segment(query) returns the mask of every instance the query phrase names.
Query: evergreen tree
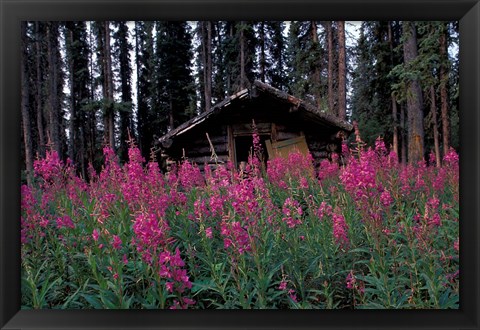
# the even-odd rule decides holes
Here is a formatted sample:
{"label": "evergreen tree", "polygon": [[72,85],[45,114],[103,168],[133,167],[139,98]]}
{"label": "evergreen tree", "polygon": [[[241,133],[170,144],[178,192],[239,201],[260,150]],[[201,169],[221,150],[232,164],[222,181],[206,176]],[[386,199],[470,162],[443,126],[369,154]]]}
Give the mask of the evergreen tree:
{"label": "evergreen tree", "polygon": [[282,90],[286,90],[287,80],[286,82],[285,61],[286,54],[284,49],[286,45],[285,37],[283,35],[284,23],[279,21],[262,21],[255,24],[256,35],[257,39],[257,62],[258,78],[263,82],[269,83],[274,87]]}
{"label": "evergreen tree", "polygon": [[69,129],[70,133],[69,156],[82,175],[86,178],[87,170],[86,136],[87,129],[86,125],[87,121],[87,113],[89,106],[89,95],[90,77],[88,69],[89,64],[88,61],[89,47],[87,41],[87,30],[85,22],[65,22],[65,28],[66,52],[68,65],[70,98],[69,96],[70,122]]}
{"label": "evergreen tree", "polygon": [[353,111],[352,115],[352,119],[358,123],[362,138],[366,143],[372,145],[375,139],[383,130],[377,121],[375,98],[375,92],[373,84],[374,78],[374,54],[372,50],[373,42],[370,35],[371,29],[370,22],[363,22],[360,28],[358,41],[356,48],[357,62],[356,67],[353,73],[352,89],[353,93],[351,102]]}
{"label": "evergreen tree", "polygon": [[338,110],[337,114],[340,119],[346,120],[346,83],[346,73],[347,69],[346,62],[346,54],[345,31],[345,21],[337,21],[338,43],[338,52],[339,56],[338,61]]}
{"label": "evergreen tree", "polygon": [[256,54],[255,50],[256,46],[256,40],[253,26],[253,22],[242,21],[238,22],[232,22],[228,21],[219,23],[220,44],[217,53],[219,56],[216,61],[217,66],[215,69],[215,80],[216,84],[224,84],[221,88],[217,87],[218,91],[225,92],[225,96],[233,94],[244,88],[248,88],[256,77],[255,71],[256,65]]}
{"label": "evergreen tree", "polygon": [[393,100],[392,92],[393,78],[389,75],[394,66],[401,61],[397,49],[399,38],[396,25],[391,22],[369,22],[362,22],[360,33],[355,52],[357,59],[357,64],[353,73],[352,90],[352,119],[358,122],[363,141],[372,146],[379,136],[383,137],[387,144],[393,143],[394,130],[397,114],[393,118],[393,113],[397,112],[397,99]]}
{"label": "evergreen tree", "polygon": [[[438,27],[439,37],[439,45],[438,49],[440,58],[439,59],[440,65],[439,72],[440,92],[441,114],[442,127],[443,141],[443,149],[444,155],[448,153],[450,146],[450,135],[451,137],[450,128],[449,101],[448,102],[449,70],[448,45],[447,38],[448,26],[445,22],[441,22]],[[456,75],[452,75],[453,77],[458,76]]]}
{"label": "evergreen tree", "polygon": [[156,56],[155,71],[157,75],[155,81],[156,94],[158,95],[160,108],[154,114],[157,120],[154,134],[161,135],[181,124],[193,116],[196,110],[195,99],[194,83],[191,69],[191,65],[193,56],[192,49],[192,44],[189,25],[185,22],[157,22],[156,27]]}
{"label": "evergreen tree", "polygon": [[307,22],[291,22],[287,42],[287,62],[289,86],[288,87],[289,92],[298,97],[307,100],[311,103],[316,105],[321,111],[325,111],[327,107],[326,100],[324,100],[326,85],[325,80],[321,73],[326,64],[325,60],[324,51],[320,43],[318,27],[317,22],[313,21]]}
{"label": "evergreen tree", "polygon": [[327,45],[328,60],[327,77],[327,84],[328,88],[327,95],[328,105],[327,112],[331,114],[335,114],[334,105],[335,107],[335,95],[333,87],[334,85],[334,60],[333,37],[333,26],[332,21],[326,21],[324,24],[326,33]]}
{"label": "evergreen tree", "polygon": [[301,22],[294,21],[290,23],[287,42],[287,72],[289,85],[288,86],[288,92],[293,95],[294,95],[303,99],[308,92],[308,86],[305,72],[307,71],[304,51],[302,49],[303,39],[305,39],[303,30],[303,26]]}
{"label": "evergreen tree", "polygon": [[198,45],[195,50],[197,55],[196,59],[198,86],[198,90],[200,98],[200,112],[208,111],[212,104],[212,82],[213,70],[212,65],[213,57],[212,53],[213,45],[212,34],[213,36],[213,22],[209,21],[200,21],[196,23],[195,35]]}
{"label": "evergreen tree", "polygon": [[130,62],[130,52],[133,48],[129,41],[129,30],[126,21],[121,21],[113,23],[117,29],[114,35],[115,42],[114,45],[114,56],[117,60],[118,72],[117,72],[121,97],[121,102],[116,105],[120,116],[120,123],[119,128],[120,132],[119,151],[119,156],[122,161],[126,161],[128,158],[128,141],[130,137],[135,137],[134,132],[132,113],[132,92],[131,79],[133,71]]}
{"label": "evergreen tree", "polygon": [[226,56],[225,49],[225,43],[227,39],[226,31],[225,26],[227,22],[217,21],[213,22],[212,37],[213,50],[212,51],[213,56],[212,59],[212,72],[213,78],[212,85],[212,103],[217,103],[224,99],[227,95],[228,88],[227,87],[227,64],[225,60]]}
{"label": "evergreen tree", "polygon": [[62,92],[61,85],[62,87],[61,66],[61,61],[59,51],[59,42],[58,38],[59,34],[59,23],[55,22],[49,22],[46,27],[48,51],[48,127],[49,143],[52,149],[56,151],[61,158],[63,158],[63,153],[61,131],[62,120],[61,117],[61,100],[60,96]]}
{"label": "evergreen tree", "polygon": [[418,66],[421,76],[420,80],[422,89],[430,105],[430,110],[425,118],[425,140],[433,140],[434,150],[437,166],[441,166],[440,142],[439,129],[437,117],[436,95],[437,87],[439,84],[440,58],[440,42],[442,31],[440,22],[418,22],[418,29],[421,36],[419,40],[419,54],[417,60]]}
{"label": "evergreen tree", "polygon": [[154,22],[135,22],[135,48],[136,58],[137,80],[137,127],[138,141],[140,149],[144,158],[148,159],[150,155],[150,151],[153,141],[153,128],[158,124],[152,116],[152,104],[158,105],[159,100],[152,97],[153,86],[154,64],[153,41],[153,30]]}
{"label": "evergreen tree", "polygon": [[96,34],[97,44],[96,52],[97,50],[98,68],[99,74],[98,79],[102,89],[102,95],[103,125],[103,133],[104,139],[103,143],[109,145],[115,149],[114,120],[113,79],[111,58],[110,23],[108,22],[95,22],[94,26],[94,30]]}
{"label": "evergreen tree", "polygon": [[29,43],[27,35],[27,21],[21,21],[21,43],[22,47],[21,54],[21,87],[22,91],[21,104],[22,122],[26,169],[27,182],[31,185],[33,174],[33,151],[31,130],[30,107],[29,96],[30,96],[28,64],[28,45]]}
{"label": "evergreen tree", "polygon": [[46,68],[46,60],[44,54],[46,54],[45,45],[45,23],[38,22],[34,22],[34,47],[32,51],[35,55],[34,55],[35,71],[35,84],[34,88],[35,92],[35,99],[36,109],[35,113],[36,117],[36,126],[38,135],[37,150],[39,156],[44,158],[45,154],[46,139],[44,114],[44,106],[45,102],[44,98],[45,92],[45,78],[47,75],[45,68]]}
{"label": "evergreen tree", "polygon": [[408,158],[410,163],[416,163],[424,159],[424,138],[423,115],[423,98],[418,74],[415,71],[414,65],[418,56],[416,28],[415,23],[408,21],[404,21],[403,25],[404,45],[403,43],[405,68],[408,73],[405,77],[407,90],[406,91],[407,112],[408,120]]}

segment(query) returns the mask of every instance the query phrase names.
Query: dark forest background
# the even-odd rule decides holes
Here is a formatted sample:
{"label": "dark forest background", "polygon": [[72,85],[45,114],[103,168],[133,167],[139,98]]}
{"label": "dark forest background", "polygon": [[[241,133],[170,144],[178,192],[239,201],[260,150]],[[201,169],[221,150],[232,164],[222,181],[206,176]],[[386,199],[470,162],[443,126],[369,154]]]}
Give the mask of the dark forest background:
{"label": "dark forest background", "polygon": [[83,177],[88,178],[88,163],[100,170],[102,163],[102,148],[106,145],[113,146],[122,162],[128,158],[128,140],[133,139],[147,161],[155,152],[155,140],[173,128],[241,89],[248,88],[255,78],[316,105],[320,111],[333,114],[352,123],[357,121],[362,140],[371,146],[379,136],[397,153],[402,163],[426,160],[438,166],[450,147],[458,149],[459,112],[458,105],[458,22],[371,21],[359,23],[357,31],[349,22],[339,21],[252,22],[248,21],[152,22],[113,22],[23,22],[21,70],[22,84],[22,158],[24,179],[30,180],[34,160],[45,155],[46,150],[56,150],[63,161],[69,158]]}

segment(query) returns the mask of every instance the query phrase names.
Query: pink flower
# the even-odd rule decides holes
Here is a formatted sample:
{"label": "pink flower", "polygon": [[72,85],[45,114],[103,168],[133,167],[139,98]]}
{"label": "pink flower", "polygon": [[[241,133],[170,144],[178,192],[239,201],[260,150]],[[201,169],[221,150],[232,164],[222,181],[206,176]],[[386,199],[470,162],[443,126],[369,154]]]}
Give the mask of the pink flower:
{"label": "pink flower", "polygon": [[210,227],[206,228],[205,231],[206,237],[210,239],[211,237],[212,239],[212,228]]}
{"label": "pink flower", "polygon": [[167,289],[168,292],[173,293],[174,287],[174,283],[172,282],[167,282],[165,285]]}
{"label": "pink flower", "polygon": [[318,174],[318,177],[320,181],[327,179],[336,177],[339,171],[339,164],[333,161],[331,163],[330,161],[325,159],[321,161]]}
{"label": "pink flower", "polygon": [[300,187],[303,189],[307,189],[309,187],[308,180],[304,177],[303,176],[300,180]]}
{"label": "pink flower", "polygon": [[387,150],[385,146],[385,144],[382,138],[380,137],[378,137],[375,142],[375,151],[381,156],[383,156],[387,154]]}
{"label": "pink flower", "polygon": [[291,289],[287,291],[289,292],[288,293],[290,298],[293,302],[297,303],[298,301],[297,294],[296,296],[295,290]]}
{"label": "pink flower", "polygon": [[289,197],[285,200],[282,210],[282,211],[285,216],[282,221],[286,222],[286,223],[289,228],[293,228],[298,225],[302,224],[302,216],[303,212],[298,201]]}
{"label": "pink flower", "polygon": [[458,252],[459,252],[459,239],[457,239],[454,243],[454,250]]}
{"label": "pink flower", "polygon": [[388,190],[385,189],[382,193],[380,197],[380,200],[383,205],[383,206],[387,207],[391,205],[393,203],[393,199]]}
{"label": "pink flower", "polygon": [[99,233],[97,229],[94,229],[92,235],[92,239],[93,237],[94,241],[98,241],[99,237]]}
{"label": "pink flower", "polygon": [[119,236],[115,235],[113,235],[113,240],[112,245],[114,249],[119,250],[121,248],[122,242]]}
{"label": "pink flower", "polygon": [[345,247],[349,245],[349,239],[347,233],[348,228],[344,218],[341,214],[334,213],[333,216],[333,235],[335,240],[337,244],[342,245],[340,246]]}
{"label": "pink flower", "polygon": [[328,202],[322,201],[317,211],[317,216],[318,216],[320,220],[326,215],[327,216],[331,216],[332,214],[332,206],[327,203]]}
{"label": "pink flower", "polygon": [[195,303],[196,302],[192,299],[185,297],[183,297],[182,300],[185,305],[194,305]]}
{"label": "pink flower", "polygon": [[349,289],[353,289],[355,288],[356,280],[355,276],[353,275],[353,271],[352,271],[350,272],[349,272],[346,278],[346,287]]}
{"label": "pink flower", "polygon": [[425,207],[424,219],[429,225],[436,226],[440,226],[441,224],[441,220],[440,216],[438,212],[440,202],[438,198],[434,196],[434,197],[428,200]]}
{"label": "pink flower", "polygon": [[181,185],[186,189],[190,189],[196,186],[202,186],[204,182],[204,178],[199,169],[198,166],[194,165],[187,161],[183,162],[178,171],[178,178]]}
{"label": "pink flower", "polygon": [[71,229],[75,228],[75,226],[71,219],[68,215],[66,215],[62,217],[58,217],[56,222],[59,229],[64,228],[71,228]]}
{"label": "pink flower", "polygon": [[287,284],[288,282],[287,281],[282,279],[278,288],[280,290],[284,290],[287,288]]}
{"label": "pink flower", "polygon": [[458,165],[459,160],[459,156],[458,155],[453,148],[450,148],[449,152],[444,156],[444,162],[448,164],[449,166],[454,165]]}
{"label": "pink flower", "polygon": [[44,228],[48,226],[49,222],[48,218],[46,216],[42,216],[40,219],[39,224],[42,228]]}

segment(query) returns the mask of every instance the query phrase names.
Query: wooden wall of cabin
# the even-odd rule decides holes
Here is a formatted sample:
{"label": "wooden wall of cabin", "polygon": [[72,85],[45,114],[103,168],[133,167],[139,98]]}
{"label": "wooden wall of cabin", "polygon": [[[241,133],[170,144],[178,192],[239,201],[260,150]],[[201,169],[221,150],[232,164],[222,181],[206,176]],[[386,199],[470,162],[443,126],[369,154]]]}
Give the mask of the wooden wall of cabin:
{"label": "wooden wall of cabin", "polygon": [[[216,117],[211,119],[207,122],[192,128],[186,132],[176,137],[172,147],[165,151],[171,159],[175,161],[186,159],[197,164],[202,170],[206,162],[213,167],[217,164],[226,164],[230,158],[234,160],[235,137],[253,135],[252,120],[254,120],[260,135],[268,135],[273,142],[279,142],[301,136],[305,136],[308,148],[314,159],[316,167],[322,160],[331,158],[331,152],[341,152],[341,140],[336,137],[337,131],[330,128],[323,128],[312,122],[305,121],[274,104],[265,104],[253,103],[249,105],[244,103],[239,106],[224,111]],[[210,141],[214,149],[214,154],[210,148]],[[210,140],[207,137],[207,132]]]}
{"label": "wooden wall of cabin", "polygon": [[[203,125],[198,127],[194,127],[188,131],[176,137],[171,148],[165,150],[165,152],[171,160],[170,162],[181,161],[186,159],[192,163],[196,163],[202,171],[206,162],[214,167],[217,164],[227,164],[229,157],[227,138],[227,129],[225,125],[218,125],[216,122],[211,124]],[[213,145],[213,153],[211,147]]]}

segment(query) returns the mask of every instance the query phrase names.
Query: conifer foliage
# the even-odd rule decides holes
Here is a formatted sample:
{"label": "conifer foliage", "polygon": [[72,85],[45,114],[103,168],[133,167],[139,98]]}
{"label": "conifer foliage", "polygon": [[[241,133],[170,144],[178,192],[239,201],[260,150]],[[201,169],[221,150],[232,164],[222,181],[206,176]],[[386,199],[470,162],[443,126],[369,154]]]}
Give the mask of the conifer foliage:
{"label": "conifer foliage", "polygon": [[156,152],[156,139],[199,113],[206,111],[226,97],[251,86],[255,78],[313,104],[321,111],[358,124],[366,145],[373,145],[380,135],[398,155],[401,162],[415,162],[426,158],[433,151],[437,167],[451,147],[458,148],[458,24],[454,22],[367,21],[356,24],[340,21],[206,21],[192,22],[142,21],[120,22],[26,22],[22,27],[22,157],[24,167],[24,179],[31,179],[33,160],[53,148],[64,162],[68,157],[78,173],[87,179],[90,162],[97,171],[102,167],[102,148],[109,144],[123,163],[128,159],[128,140],[135,139],[143,157],[147,160]]}

